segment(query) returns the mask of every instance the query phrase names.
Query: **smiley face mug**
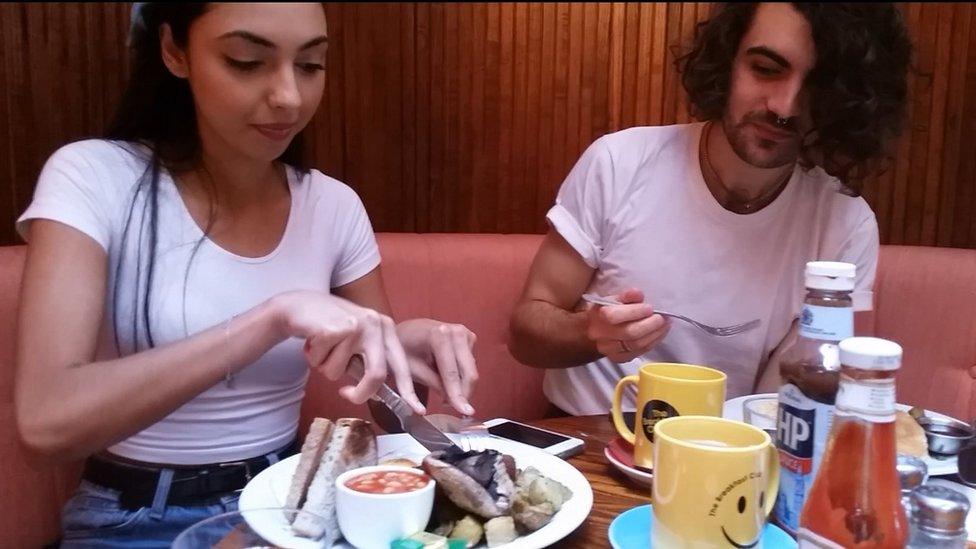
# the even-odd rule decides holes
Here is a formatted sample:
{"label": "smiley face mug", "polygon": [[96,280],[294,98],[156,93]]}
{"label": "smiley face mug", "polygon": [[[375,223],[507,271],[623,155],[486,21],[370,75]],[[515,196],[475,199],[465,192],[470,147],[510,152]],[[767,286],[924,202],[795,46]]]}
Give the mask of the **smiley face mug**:
{"label": "smiley face mug", "polygon": [[655,465],[652,498],[654,521],[651,547],[697,547],[762,548],[761,534],[778,492],[779,476],[779,457],[768,433],[751,425],[721,418],[701,416],[681,416],[662,420],[655,425],[654,461]]}

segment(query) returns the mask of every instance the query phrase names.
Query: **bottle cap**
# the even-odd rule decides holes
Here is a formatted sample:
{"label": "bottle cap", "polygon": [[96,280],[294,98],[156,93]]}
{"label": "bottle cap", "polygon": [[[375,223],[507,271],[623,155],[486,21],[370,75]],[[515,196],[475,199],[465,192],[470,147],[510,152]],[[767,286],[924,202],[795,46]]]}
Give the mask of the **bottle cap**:
{"label": "bottle cap", "polygon": [[842,340],[839,344],[841,364],[857,368],[869,370],[887,371],[896,370],[900,367],[902,354],[902,347],[896,343],[883,339],[871,337],[853,337]]}
{"label": "bottle cap", "polygon": [[855,286],[856,265],[850,263],[823,261],[814,261],[806,263],[805,280],[805,286],[810,289],[849,291],[853,290]]}
{"label": "bottle cap", "polygon": [[915,513],[914,519],[920,529],[949,535],[958,534],[965,532],[965,520],[971,506],[967,497],[955,490],[939,485],[922,485],[914,490],[911,499]]}

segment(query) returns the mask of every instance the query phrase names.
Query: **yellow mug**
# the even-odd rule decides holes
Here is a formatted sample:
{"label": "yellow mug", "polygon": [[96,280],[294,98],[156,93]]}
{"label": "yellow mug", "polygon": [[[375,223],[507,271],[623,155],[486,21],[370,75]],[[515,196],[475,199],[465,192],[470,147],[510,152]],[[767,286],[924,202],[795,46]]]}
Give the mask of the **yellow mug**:
{"label": "yellow mug", "polygon": [[[612,412],[614,424],[619,434],[634,446],[634,462],[637,466],[651,468],[653,464],[654,425],[660,420],[681,415],[702,415],[721,416],[725,397],[726,375],[722,372],[708,367],[673,363],[647,363],[640,368],[638,374],[624,377],[617,384],[614,395]],[[621,410],[621,399],[624,388],[631,383],[637,385],[636,434],[624,421]]]}
{"label": "yellow mug", "polygon": [[761,429],[738,421],[706,416],[683,416],[662,420],[655,425],[654,472],[652,503],[654,520],[651,547],[739,547],[762,548],[761,534],[778,492],[779,476],[778,452],[769,435]]}

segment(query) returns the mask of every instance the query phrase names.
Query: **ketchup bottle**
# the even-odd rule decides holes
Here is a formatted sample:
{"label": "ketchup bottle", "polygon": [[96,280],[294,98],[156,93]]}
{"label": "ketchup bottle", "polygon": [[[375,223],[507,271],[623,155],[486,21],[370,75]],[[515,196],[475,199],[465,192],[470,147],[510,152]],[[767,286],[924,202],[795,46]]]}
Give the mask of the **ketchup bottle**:
{"label": "ketchup bottle", "polygon": [[798,540],[800,548],[835,549],[899,549],[904,547],[908,537],[908,524],[900,496],[900,485],[896,465],[895,414],[896,410],[895,375],[900,366],[902,350],[898,343],[876,338],[856,337],[843,340],[839,345],[841,368],[839,389],[836,398],[836,407],[826,452],[801,514]]}

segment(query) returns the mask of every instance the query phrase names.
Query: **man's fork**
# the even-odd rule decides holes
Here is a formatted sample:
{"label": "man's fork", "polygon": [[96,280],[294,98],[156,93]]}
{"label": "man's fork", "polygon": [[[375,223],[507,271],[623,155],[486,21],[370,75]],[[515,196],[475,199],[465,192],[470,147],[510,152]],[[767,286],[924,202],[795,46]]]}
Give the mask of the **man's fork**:
{"label": "man's fork", "polygon": [[[689,323],[710,334],[722,337],[733,336],[753,329],[761,325],[761,321],[757,319],[748,322],[722,327],[713,327],[679,314],[655,310],[655,314],[681,320]],[[600,296],[596,294],[587,293],[582,296],[584,300],[590,303],[601,305],[621,305],[622,303],[613,298]]]}

